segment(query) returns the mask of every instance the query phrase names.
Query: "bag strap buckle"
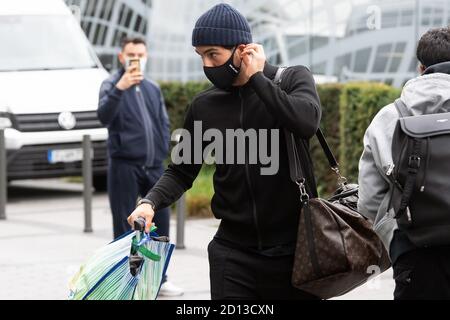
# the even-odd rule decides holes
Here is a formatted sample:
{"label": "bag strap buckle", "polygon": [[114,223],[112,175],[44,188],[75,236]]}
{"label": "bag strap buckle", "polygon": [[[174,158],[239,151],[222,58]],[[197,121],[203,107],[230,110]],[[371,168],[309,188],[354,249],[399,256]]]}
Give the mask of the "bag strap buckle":
{"label": "bag strap buckle", "polygon": [[307,193],[305,184],[306,180],[305,179],[301,179],[301,180],[296,181],[296,183],[299,187],[300,191],[300,199],[302,203],[306,203],[308,202],[310,198],[309,199],[309,194]]}
{"label": "bag strap buckle", "polygon": [[410,169],[414,169],[416,170],[420,168],[421,161],[421,157],[419,156],[413,155],[409,157],[408,166]]}
{"label": "bag strap buckle", "polygon": [[331,170],[337,175],[338,179],[337,183],[340,188],[344,189],[348,182],[346,178],[342,175],[338,166],[334,166],[336,167],[332,167]]}

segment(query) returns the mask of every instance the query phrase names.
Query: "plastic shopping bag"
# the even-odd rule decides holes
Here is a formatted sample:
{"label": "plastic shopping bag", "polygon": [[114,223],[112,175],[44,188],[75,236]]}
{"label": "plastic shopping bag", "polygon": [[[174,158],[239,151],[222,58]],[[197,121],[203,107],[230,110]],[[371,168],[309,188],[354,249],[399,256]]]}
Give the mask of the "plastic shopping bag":
{"label": "plastic shopping bag", "polygon": [[80,269],[69,284],[70,289],[69,300],[152,300],[156,299],[173,251],[175,246],[169,242],[168,237],[158,237],[153,228],[151,234],[146,234],[140,231],[130,233],[99,249],[94,254]]}

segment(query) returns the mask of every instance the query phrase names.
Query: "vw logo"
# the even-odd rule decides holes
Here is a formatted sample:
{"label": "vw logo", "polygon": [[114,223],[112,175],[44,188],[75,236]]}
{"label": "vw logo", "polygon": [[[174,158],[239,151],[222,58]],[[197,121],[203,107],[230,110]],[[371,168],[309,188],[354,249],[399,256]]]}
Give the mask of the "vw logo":
{"label": "vw logo", "polygon": [[59,124],[63,129],[70,130],[74,128],[76,124],[76,119],[74,115],[70,112],[62,112],[58,117],[58,122]]}

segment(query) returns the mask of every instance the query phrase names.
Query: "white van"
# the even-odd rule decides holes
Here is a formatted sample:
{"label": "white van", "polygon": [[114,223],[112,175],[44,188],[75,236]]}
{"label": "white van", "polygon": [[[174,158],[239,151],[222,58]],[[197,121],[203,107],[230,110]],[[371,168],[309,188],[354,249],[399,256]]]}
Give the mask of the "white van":
{"label": "white van", "polygon": [[107,161],[106,150],[107,130],[101,126],[96,113],[101,82],[109,75],[98,59],[75,17],[62,0],[0,0],[0,127],[5,129],[8,165],[8,180],[43,178],[81,175],[81,143],[83,135],[89,134],[93,142],[94,156],[93,160],[94,186],[98,189],[105,189]]}

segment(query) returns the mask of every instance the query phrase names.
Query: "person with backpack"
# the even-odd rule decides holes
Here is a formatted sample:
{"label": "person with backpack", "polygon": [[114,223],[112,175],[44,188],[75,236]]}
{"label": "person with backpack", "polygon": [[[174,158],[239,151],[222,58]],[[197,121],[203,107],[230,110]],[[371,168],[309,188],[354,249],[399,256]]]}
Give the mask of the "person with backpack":
{"label": "person with backpack", "polygon": [[394,299],[398,300],[411,299],[450,299],[450,27],[429,30],[420,39],[417,49],[417,58],[420,63],[420,76],[407,82],[402,91],[400,99],[382,109],[375,117],[365,133],[364,140],[364,149],[359,165],[359,197],[358,208],[359,212],[374,221],[374,228],[381,238],[389,251],[394,273],[395,286]]}
{"label": "person with backpack", "polygon": [[[263,161],[251,161],[257,154],[254,148],[267,142],[267,132],[276,137],[281,128],[287,128],[302,141],[300,153],[305,174],[307,191],[311,197],[317,196],[312,164],[307,146],[309,141],[317,132],[321,117],[321,106],[312,75],[305,66],[289,67],[283,74],[283,83],[280,87],[274,81],[279,68],[267,63],[263,47],[252,42],[252,35],[248,21],[233,7],[223,3],[215,6],[199,18],[193,31],[192,43],[203,62],[205,74],[214,86],[195,96],[187,111],[184,128],[193,139],[182,138],[180,143],[191,148],[182,154],[187,160],[180,163],[173,161],[162,177],[127,220],[132,224],[140,217],[145,217],[148,231],[157,209],[169,206],[191,187],[203,164],[190,158],[204,155],[205,143],[200,138],[207,133],[215,133],[215,143],[221,145],[229,132],[254,132],[238,142],[235,152],[227,153],[227,162],[217,162],[213,180],[215,193],[211,205],[214,215],[221,220],[218,231],[208,247],[212,299],[316,299],[316,297],[294,288],[291,280],[301,203],[299,187],[291,181],[286,144],[281,136],[262,148],[280,146],[272,156],[278,157],[277,171],[263,175],[265,167]],[[251,135],[257,135],[259,144],[252,145]],[[216,153],[216,159],[221,157]]]}

